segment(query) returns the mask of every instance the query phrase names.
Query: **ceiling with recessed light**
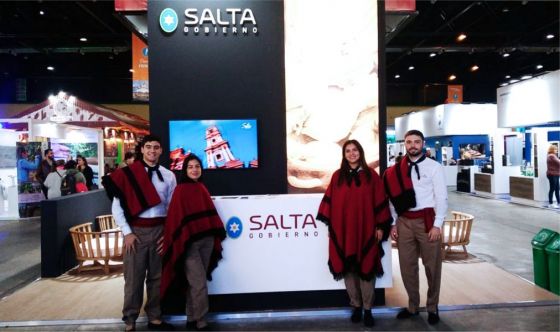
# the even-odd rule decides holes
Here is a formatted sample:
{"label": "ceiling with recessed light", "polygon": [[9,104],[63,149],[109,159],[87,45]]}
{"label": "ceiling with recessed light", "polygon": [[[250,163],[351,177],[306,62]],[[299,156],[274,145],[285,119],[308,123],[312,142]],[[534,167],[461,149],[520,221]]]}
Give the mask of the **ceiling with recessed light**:
{"label": "ceiling with recessed light", "polygon": [[[442,103],[446,96],[448,84],[463,85],[465,102],[495,102],[496,87],[528,75],[532,76],[559,69],[559,1],[425,1],[416,1],[416,11],[402,14],[398,20],[396,14],[387,14],[386,57],[387,105],[430,105]],[[131,34],[128,23],[114,12],[114,1],[0,1],[0,103],[27,102],[41,102],[50,94],[62,90],[96,103],[131,102]]]}

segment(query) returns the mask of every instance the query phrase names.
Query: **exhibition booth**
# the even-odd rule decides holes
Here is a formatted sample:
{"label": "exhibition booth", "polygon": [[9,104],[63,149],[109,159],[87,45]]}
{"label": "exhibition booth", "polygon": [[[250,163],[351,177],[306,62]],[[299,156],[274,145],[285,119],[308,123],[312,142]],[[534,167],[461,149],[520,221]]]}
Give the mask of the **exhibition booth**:
{"label": "exhibition booth", "polygon": [[[512,132],[508,129],[499,129],[497,125],[497,109],[495,104],[443,104],[433,108],[411,113],[395,119],[396,140],[403,142],[406,131],[416,129],[424,133],[426,141],[426,150],[433,151],[432,156],[443,165],[448,186],[457,186],[457,191],[470,192],[486,192],[493,195],[504,193],[508,193],[508,177],[514,170],[510,167],[496,162],[496,156],[501,156],[503,152],[502,145],[497,143],[503,141],[504,136]],[[403,143],[394,143],[392,150],[396,145],[399,152],[404,150]]]}
{"label": "exhibition booth", "polygon": [[0,174],[2,181],[4,204],[3,213],[0,217],[10,220],[35,216],[41,202],[44,198],[40,184],[36,178],[35,174],[43,157],[43,152],[48,148],[53,149],[55,161],[59,159],[66,160],[75,159],[77,154],[82,154],[87,160],[94,173],[94,183],[99,183],[99,177],[103,175],[103,170],[98,167],[99,163],[103,163],[103,135],[100,129],[82,127],[60,123],[49,122],[33,119],[0,119],[3,128],[2,133],[1,147],[3,159],[1,163]]}
{"label": "exhibition booth", "polygon": [[500,127],[516,128],[519,132],[514,136],[506,136],[503,142],[504,146],[504,153],[502,163],[515,168],[515,172],[509,176],[510,195],[513,202],[542,207],[548,204],[548,199],[547,195],[549,186],[546,176],[546,166],[547,151],[550,145],[560,145],[560,102],[558,96],[558,92],[560,88],[560,71],[557,70],[537,77],[502,87],[497,89],[498,123]]}

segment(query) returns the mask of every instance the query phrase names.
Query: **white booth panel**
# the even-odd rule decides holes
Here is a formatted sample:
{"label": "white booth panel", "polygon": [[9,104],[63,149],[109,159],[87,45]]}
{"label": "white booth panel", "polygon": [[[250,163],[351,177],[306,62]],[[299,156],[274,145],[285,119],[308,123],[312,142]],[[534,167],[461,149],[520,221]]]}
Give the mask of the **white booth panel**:
{"label": "white booth panel", "polygon": [[[233,218],[237,218],[236,226],[230,225],[227,239],[223,243],[223,258],[212,275],[213,281],[209,283],[209,294],[228,294],[274,292],[331,290],[344,289],[343,281],[335,281],[328,267],[328,230],[326,225],[315,219],[323,194],[301,194],[296,195],[247,196],[239,197],[216,197],[214,201],[217,210],[225,225]],[[384,245],[385,255],[382,260],[385,274],[375,282],[378,289],[392,287],[391,252],[391,244],[388,240]],[[240,229],[240,235],[233,239],[229,234],[237,235],[236,229]]]}

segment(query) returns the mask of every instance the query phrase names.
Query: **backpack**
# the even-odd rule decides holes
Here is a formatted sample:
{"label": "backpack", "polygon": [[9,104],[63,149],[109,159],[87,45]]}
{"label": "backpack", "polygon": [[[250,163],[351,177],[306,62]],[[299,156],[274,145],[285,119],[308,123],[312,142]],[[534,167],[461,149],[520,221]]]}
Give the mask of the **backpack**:
{"label": "backpack", "polygon": [[69,173],[71,174],[66,174],[62,179],[60,189],[62,197],[71,194],[76,193],[76,184],[75,173]]}

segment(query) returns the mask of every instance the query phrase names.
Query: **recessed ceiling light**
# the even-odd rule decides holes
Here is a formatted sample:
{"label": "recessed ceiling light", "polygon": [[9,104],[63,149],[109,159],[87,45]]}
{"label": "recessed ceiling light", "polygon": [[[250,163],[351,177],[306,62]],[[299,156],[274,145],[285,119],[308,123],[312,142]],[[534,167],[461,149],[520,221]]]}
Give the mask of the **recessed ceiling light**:
{"label": "recessed ceiling light", "polygon": [[409,65],[408,70],[413,70],[416,68],[414,66],[410,66]]}
{"label": "recessed ceiling light", "polygon": [[502,56],[505,58],[510,56],[510,54],[508,53],[504,53]]}
{"label": "recessed ceiling light", "polygon": [[401,75],[397,74],[394,76],[396,79],[400,78],[400,76]]}
{"label": "recessed ceiling light", "polygon": [[40,15],[44,15],[46,13],[42,10],[40,10],[39,13]]}
{"label": "recessed ceiling light", "polygon": [[510,75],[506,75],[505,78],[508,79],[512,77]]}
{"label": "recessed ceiling light", "polygon": [[479,68],[477,65],[473,65],[470,69],[471,72],[477,71]]}
{"label": "recessed ceiling light", "polygon": [[432,52],[432,54],[431,52],[429,56],[431,57],[435,57],[437,54]]}
{"label": "recessed ceiling light", "polygon": [[508,82],[511,84],[518,82],[520,81],[517,79],[513,79]]}
{"label": "recessed ceiling light", "polygon": [[453,74],[451,74],[448,78],[449,81],[452,81],[456,79],[456,76]]}
{"label": "recessed ceiling light", "polygon": [[462,41],[467,38],[467,35],[462,33],[457,37],[457,41],[461,42]]}
{"label": "recessed ceiling light", "polygon": [[532,78],[532,76],[530,75],[525,75],[520,78],[523,80],[524,80]]}
{"label": "recessed ceiling light", "polygon": [[502,86],[506,86],[509,84],[507,83],[503,83],[499,85],[501,86],[504,87]]}
{"label": "recessed ceiling light", "polygon": [[52,71],[54,71],[55,68],[53,66],[49,66],[48,65],[47,70]]}
{"label": "recessed ceiling light", "polygon": [[539,65],[536,66],[536,69],[542,69],[543,67],[543,66],[539,64]]}
{"label": "recessed ceiling light", "polygon": [[87,38],[83,37],[79,39],[81,40],[79,41],[86,42],[87,40]]}
{"label": "recessed ceiling light", "polygon": [[134,73],[134,69],[129,69],[129,72]]}
{"label": "recessed ceiling light", "polygon": [[506,13],[510,11],[509,10],[506,6],[506,8],[504,8],[503,7],[502,12]]}
{"label": "recessed ceiling light", "polygon": [[552,34],[548,34],[546,37],[546,39],[553,39],[555,36]]}

